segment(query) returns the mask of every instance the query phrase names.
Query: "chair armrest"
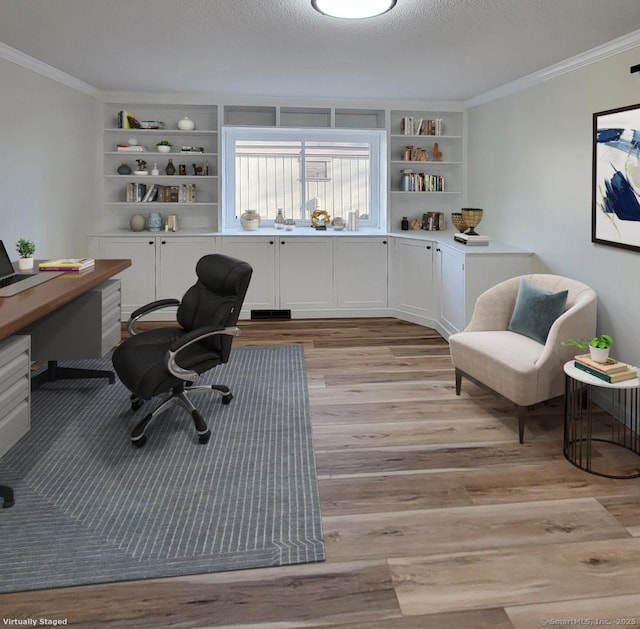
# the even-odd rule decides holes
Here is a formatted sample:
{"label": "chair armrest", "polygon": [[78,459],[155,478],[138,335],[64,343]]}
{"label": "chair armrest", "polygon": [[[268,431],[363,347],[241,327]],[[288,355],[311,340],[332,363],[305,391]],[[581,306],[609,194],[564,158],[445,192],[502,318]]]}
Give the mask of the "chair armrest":
{"label": "chair armrest", "polygon": [[240,336],[240,328],[234,327],[205,326],[196,329],[182,336],[172,344],[165,356],[165,363],[170,373],[175,376],[183,380],[194,382],[199,377],[198,373],[192,370],[184,368],[177,364],[176,359],[180,351],[193,344],[214,335],[221,335]]}
{"label": "chair armrest", "polygon": [[471,318],[464,331],[484,331],[507,330],[514,309],[517,292],[518,284],[512,280],[507,280],[485,291],[477,298]]}
{"label": "chair armrest", "polygon": [[132,312],[127,323],[127,331],[131,336],[135,336],[139,332],[134,328],[138,320],[145,315],[158,310],[171,306],[178,306],[181,302],[177,299],[161,299],[144,305]]}

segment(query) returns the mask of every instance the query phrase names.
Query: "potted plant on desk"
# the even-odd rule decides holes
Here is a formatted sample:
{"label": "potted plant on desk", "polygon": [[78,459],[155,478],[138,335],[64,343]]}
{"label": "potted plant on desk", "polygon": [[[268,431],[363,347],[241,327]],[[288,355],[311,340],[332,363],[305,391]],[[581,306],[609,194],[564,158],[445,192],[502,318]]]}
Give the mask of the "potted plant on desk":
{"label": "potted plant on desk", "polygon": [[34,262],[33,256],[36,248],[34,242],[28,239],[20,238],[16,244],[16,249],[20,256],[18,263],[19,270],[29,270],[33,268]]}
{"label": "potted plant on desk", "polygon": [[561,345],[572,345],[584,349],[589,348],[590,353],[592,360],[601,363],[606,363],[609,357],[609,353],[613,340],[610,335],[602,334],[602,335],[591,338],[587,340],[570,340],[562,341]]}

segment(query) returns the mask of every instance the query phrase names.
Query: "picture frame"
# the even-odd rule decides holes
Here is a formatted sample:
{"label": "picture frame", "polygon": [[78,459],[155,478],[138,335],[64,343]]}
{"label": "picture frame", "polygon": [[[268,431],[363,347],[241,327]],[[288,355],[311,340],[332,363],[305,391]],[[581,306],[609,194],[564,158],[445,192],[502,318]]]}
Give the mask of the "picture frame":
{"label": "picture frame", "polygon": [[593,160],[592,193],[592,242],[640,252],[640,104],[593,113]]}

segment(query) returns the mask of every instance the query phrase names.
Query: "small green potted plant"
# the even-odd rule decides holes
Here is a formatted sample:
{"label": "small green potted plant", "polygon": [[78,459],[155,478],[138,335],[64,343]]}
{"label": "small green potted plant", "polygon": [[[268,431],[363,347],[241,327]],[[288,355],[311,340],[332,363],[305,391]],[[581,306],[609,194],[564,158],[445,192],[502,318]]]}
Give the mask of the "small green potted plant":
{"label": "small green potted plant", "polygon": [[33,256],[36,250],[35,243],[29,239],[20,238],[16,244],[16,251],[19,253],[20,257],[18,261],[18,266],[19,270],[28,270],[33,268],[34,260]]}
{"label": "small green potted plant", "polygon": [[584,349],[588,348],[592,359],[597,362],[602,363],[606,363],[609,357],[610,348],[613,344],[613,340],[611,336],[606,334],[602,334],[585,340],[564,340],[561,344],[566,346],[569,345]]}
{"label": "small green potted plant", "polygon": [[169,152],[172,146],[172,143],[168,140],[160,140],[156,145],[157,150],[160,152]]}

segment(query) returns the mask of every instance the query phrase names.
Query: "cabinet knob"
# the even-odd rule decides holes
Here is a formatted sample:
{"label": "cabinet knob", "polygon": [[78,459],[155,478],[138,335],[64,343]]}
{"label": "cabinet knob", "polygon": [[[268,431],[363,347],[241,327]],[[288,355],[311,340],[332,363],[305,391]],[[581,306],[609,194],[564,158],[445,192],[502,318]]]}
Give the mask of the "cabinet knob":
{"label": "cabinet knob", "polygon": [[268,244],[273,245],[274,243],[274,241],[272,240],[268,242],[270,243]]}
{"label": "cabinet knob", "polygon": [[387,240],[383,240],[382,243],[383,245],[387,245]]}
{"label": "cabinet knob", "polygon": [[163,245],[167,243],[168,242],[164,240],[160,242],[162,243],[160,244],[164,244]]}
{"label": "cabinet knob", "polygon": [[148,242],[149,245],[153,245],[154,243],[155,242],[151,240],[149,241]]}
{"label": "cabinet knob", "polygon": [[432,247],[429,245],[427,245],[426,248],[428,250],[430,250]]}
{"label": "cabinet knob", "polygon": [[283,245],[287,243],[285,241],[280,241],[282,242],[279,244]]}

